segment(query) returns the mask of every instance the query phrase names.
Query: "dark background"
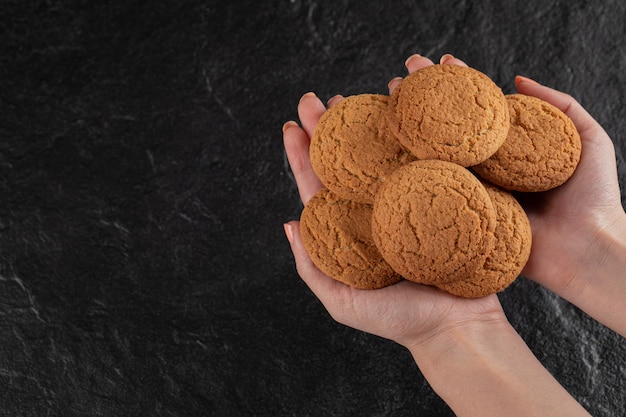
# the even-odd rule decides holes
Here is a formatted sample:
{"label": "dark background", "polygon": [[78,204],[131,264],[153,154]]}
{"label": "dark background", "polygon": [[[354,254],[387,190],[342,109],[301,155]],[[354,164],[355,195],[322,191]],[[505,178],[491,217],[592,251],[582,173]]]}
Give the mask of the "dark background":
{"label": "dark background", "polygon": [[[301,94],[313,90],[324,100],[336,94],[385,93],[390,78],[405,74],[404,59],[416,52],[436,60],[448,51],[490,76],[507,93],[513,92],[514,75],[523,74],[573,95],[602,123],[615,142],[621,181],[625,184],[626,7],[623,1],[552,0],[501,1],[221,1],[0,1],[0,411],[2,416],[449,416],[451,412],[431,390],[405,349],[391,342],[335,324],[297,275],[281,224],[300,215],[301,205],[283,154],[281,126],[287,119],[297,119],[296,106]],[[573,395],[596,416],[624,416],[626,384],[626,342],[550,292],[523,278],[499,296],[509,319],[540,360]]]}

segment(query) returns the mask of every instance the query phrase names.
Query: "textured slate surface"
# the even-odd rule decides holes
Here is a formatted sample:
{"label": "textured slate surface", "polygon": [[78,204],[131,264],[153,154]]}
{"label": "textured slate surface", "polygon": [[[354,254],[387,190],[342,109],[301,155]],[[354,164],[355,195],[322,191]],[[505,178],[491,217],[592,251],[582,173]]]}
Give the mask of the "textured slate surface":
{"label": "textured slate surface", "polygon": [[[298,216],[301,206],[283,155],[280,129],[284,120],[296,118],[296,101],[311,89],[326,99],[337,93],[386,92],[387,80],[404,73],[403,60],[415,52],[435,58],[449,51],[491,76],[507,93],[513,91],[513,76],[524,74],[574,95],[604,126],[615,141],[622,184],[626,184],[626,107],[622,104],[626,91],[626,7],[622,1],[536,0],[517,2],[422,1],[383,2],[339,1],[140,2],[30,1],[7,0],[0,3],[0,294],[0,413],[4,416],[284,416],[451,416],[450,410],[433,393],[403,347],[335,324],[296,275],[281,223]],[[624,415],[626,384],[626,342],[562,300],[523,278],[500,296],[508,317],[543,363],[570,392],[596,416]]]}

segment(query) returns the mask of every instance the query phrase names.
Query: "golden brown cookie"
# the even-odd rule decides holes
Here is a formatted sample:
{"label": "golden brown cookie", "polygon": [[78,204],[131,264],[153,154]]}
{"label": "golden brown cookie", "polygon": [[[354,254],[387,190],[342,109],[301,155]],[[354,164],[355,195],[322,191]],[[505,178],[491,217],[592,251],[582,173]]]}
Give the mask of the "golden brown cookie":
{"label": "golden brown cookie", "polygon": [[529,257],[531,249],[532,235],[529,221],[524,210],[514,197],[508,192],[491,185],[485,185],[487,191],[495,208],[496,216],[495,243],[493,248],[487,257],[484,265],[466,279],[450,283],[436,285],[442,289],[450,293],[467,298],[476,298],[499,292],[505,289],[519,276]]}
{"label": "golden brown cookie", "polygon": [[400,144],[397,139],[388,129],[386,119],[388,103],[388,96],[373,94],[361,94],[348,97],[326,111],[320,119],[311,138],[310,153],[311,165],[323,184],[341,197],[357,201],[371,204],[378,189],[387,175],[414,158]]}
{"label": "golden brown cookie", "polygon": [[388,118],[389,126],[401,143],[419,159],[436,159],[453,162],[466,167],[478,164],[491,156],[504,143],[509,127],[509,116],[505,98],[500,88],[488,77],[475,69],[453,65],[431,65],[408,75],[393,92],[390,98]]}
{"label": "golden brown cookie", "polygon": [[385,261],[372,240],[371,231],[371,220],[372,206],[348,200],[342,199],[327,189],[322,189],[309,200],[302,213],[300,227],[304,246],[315,265],[324,273],[337,280],[360,289],[374,289],[384,287],[402,280]]}
{"label": "golden brown cookie", "polygon": [[496,218],[494,207],[482,183],[466,169],[457,164],[438,160],[418,160],[400,168],[388,177],[375,199],[372,217],[372,233],[374,241],[386,261],[403,277],[412,281],[427,284],[444,283],[464,279],[484,264],[487,255],[493,247]]}
{"label": "golden brown cookie", "polygon": [[574,172],[580,159],[581,147],[580,137],[571,119],[556,107],[538,98],[519,94],[507,95],[507,100],[511,116],[511,125],[506,141],[492,157],[472,169],[483,178],[506,189],[527,192],[536,192],[545,191],[563,184]]}

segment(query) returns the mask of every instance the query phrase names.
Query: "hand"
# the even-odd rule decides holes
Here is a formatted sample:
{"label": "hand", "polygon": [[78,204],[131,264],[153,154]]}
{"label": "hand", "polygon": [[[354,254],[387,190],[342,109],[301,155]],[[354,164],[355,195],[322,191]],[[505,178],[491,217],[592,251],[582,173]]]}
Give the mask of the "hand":
{"label": "hand", "polygon": [[[621,202],[613,142],[602,128],[571,96],[541,85],[530,79],[517,76],[516,83],[518,93],[534,96],[553,104],[571,118],[580,134],[582,142],[581,160],[573,176],[561,187],[542,193],[516,194],[530,219],[533,236],[531,255],[523,271],[523,275],[543,285],[572,302],[605,324],[621,333],[626,334],[621,313],[621,295],[626,292],[626,285],[622,279],[624,266],[614,261],[626,258],[626,218]],[[424,65],[424,58],[413,57],[405,62],[410,73],[419,69]],[[451,55],[444,55],[440,61],[447,64],[467,65]],[[396,87],[401,79],[390,82],[390,91]],[[600,310],[599,305],[603,305],[606,311]]]}
{"label": "hand", "polygon": [[575,99],[570,96],[539,84],[524,77],[516,77],[516,86],[519,93],[534,96],[553,104],[571,118],[580,134],[582,143],[582,152],[579,165],[571,178],[562,186],[546,192],[521,196],[520,200],[528,214],[533,232],[533,246],[530,258],[524,270],[523,274],[567,298],[589,284],[589,269],[606,256],[593,248],[600,240],[604,231],[614,232],[623,226],[624,212],[621,203],[614,148],[612,141],[603,129],[583,108]]}
{"label": "hand", "polygon": [[[285,224],[285,231],[294,254],[297,269],[301,277],[323,304],[334,319],[341,323],[394,341],[408,348],[422,372],[433,388],[458,416],[506,415],[544,416],[552,415],[589,416],[586,412],[558,383],[537,360],[506,319],[496,294],[476,299],[459,298],[432,287],[405,281],[381,289],[361,290],[350,287],[325,275],[315,266],[303,247],[297,220]],[[288,121],[283,127],[284,145],[302,200],[305,204],[322,186],[312,169],[309,158],[310,138],[317,122],[326,109],[320,100],[311,93],[302,97],[297,109],[303,126]],[[407,60],[406,65],[410,73],[433,63],[429,59],[416,55]],[[463,61],[445,54],[440,63],[464,65]],[[389,84],[390,93],[398,84],[400,79],[393,79]],[[337,96],[329,101],[329,106],[336,104],[343,97]]]}
{"label": "hand", "polygon": [[[297,220],[285,225],[285,230],[291,245],[299,275],[319,299],[334,319],[342,324],[395,341],[407,347],[418,345],[459,326],[483,326],[487,323],[504,323],[506,319],[496,295],[471,300],[456,297],[435,288],[406,281],[377,290],[361,290],[350,287],[323,274],[311,261],[302,244]],[[301,199],[305,204],[322,186],[311,167],[308,150],[311,136],[319,119],[326,109],[322,102],[314,94],[310,93],[303,96],[298,106],[298,112],[302,125],[289,121],[283,126],[285,148],[291,168],[296,180]],[[410,72],[433,63],[426,58],[415,56],[406,63]],[[343,98],[337,95],[328,102],[330,107]],[[389,83],[390,90],[396,87],[398,80],[394,79]]]}

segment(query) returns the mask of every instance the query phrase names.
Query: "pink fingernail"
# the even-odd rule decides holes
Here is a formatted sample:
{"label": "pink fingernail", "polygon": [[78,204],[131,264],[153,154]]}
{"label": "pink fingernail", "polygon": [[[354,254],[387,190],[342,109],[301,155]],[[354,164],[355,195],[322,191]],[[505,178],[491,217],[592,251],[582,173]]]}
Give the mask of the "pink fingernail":
{"label": "pink fingernail", "polygon": [[391,88],[391,85],[395,83],[401,82],[404,79],[401,77],[396,77],[392,79],[388,82],[388,88]]}
{"label": "pink fingernail", "polygon": [[412,55],[406,59],[405,63],[405,67],[408,67],[411,60],[423,57],[419,54],[414,54]]}
{"label": "pink fingernail", "polygon": [[517,75],[515,78],[515,84],[518,85],[519,83],[526,82],[537,85],[541,85],[538,82],[525,76]]}
{"label": "pink fingernail", "polygon": [[295,121],[290,121],[292,120],[285,122],[283,126],[282,127],[282,132],[284,133],[286,132],[288,128],[295,126],[299,126],[298,125]]}
{"label": "pink fingernail", "polygon": [[307,92],[300,98],[300,102],[302,102],[305,98],[310,97],[316,97],[316,94],[313,92]]}
{"label": "pink fingernail", "polygon": [[343,96],[339,94],[332,96],[327,102],[327,105],[329,105],[334,101],[343,98]]}
{"label": "pink fingernail", "polygon": [[440,59],[440,64],[444,64],[448,61],[455,58],[454,57],[452,54],[444,54]]}
{"label": "pink fingernail", "polygon": [[284,226],[285,235],[290,243],[293,243],[293,231],[292,227],[293,227],[291,224],[285,223]]}

